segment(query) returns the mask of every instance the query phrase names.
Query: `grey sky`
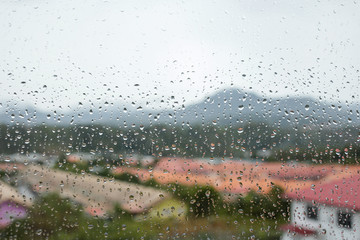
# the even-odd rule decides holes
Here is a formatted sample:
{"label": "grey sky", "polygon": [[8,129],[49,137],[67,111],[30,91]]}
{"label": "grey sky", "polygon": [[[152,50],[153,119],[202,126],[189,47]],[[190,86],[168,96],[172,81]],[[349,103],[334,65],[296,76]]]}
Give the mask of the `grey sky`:
{"label": "grey sky", "polygon": [[135,102],[140,105],[150,101],[148,107],[168,107],[167,100],[174,96],[172,102],[187,103],[198,100],[215,90],[233,86],[253,91],[266,96],[299,96],[308,95],[328,101],[359,101],[360,27],[360,3],[353,1],[253,1],[132,1],[77,1],[73,0],[55,1],[10,1],[2,0],[0,4],[0,101],[19,101],[23,104],[33,104],[40,108],[64,108],[82,103],[97,102]]}

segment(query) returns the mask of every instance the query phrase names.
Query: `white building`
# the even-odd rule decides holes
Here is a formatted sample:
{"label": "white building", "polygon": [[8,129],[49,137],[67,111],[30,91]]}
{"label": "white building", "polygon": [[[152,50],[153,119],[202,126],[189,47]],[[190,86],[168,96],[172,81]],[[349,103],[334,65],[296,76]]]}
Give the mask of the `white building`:
{"label": "white building", "polygon": [[287,195],[288,198],[292,199],[291,210],[291,221],[289,225],[283,227],[284,233],[281,240],[324,239],[334,239],[338,240],[343,239],[360,239],[360,175],[338,179],[327,183],[316,185],[310,188],[300,190]]}
{"label": "white building", "polygon": [[90,153],[80,152],[76,153],[73,153],[69,155],[66,157],[68,162],[73,163],[78,163],[83,162],[83,163],[91,161],[96,159],[96,156]]}

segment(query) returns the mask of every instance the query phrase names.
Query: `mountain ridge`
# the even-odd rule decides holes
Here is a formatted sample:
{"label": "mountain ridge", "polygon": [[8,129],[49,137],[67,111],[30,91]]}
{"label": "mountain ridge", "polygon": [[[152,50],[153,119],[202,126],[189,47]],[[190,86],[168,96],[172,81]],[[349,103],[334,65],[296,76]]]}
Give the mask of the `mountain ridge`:
{"label": "mountain ridge", "polygon": [[75,108],[69,111],[60,110],[48,111],[42,111],[30,106],[12,106],[8,104],[4,112],[4,105],[0,120],[1,123],[10,124],[14,123],[32,125],[46,124],[53,125],[88,124],[99,124],[120,126],[137,125],[147,125],[160,123],[165,124],[188,124],[192,125],[201,124],[216,124],[220,125],[239,124],[246,122],[266,122],[270,124],[291,126],[296,125],[305,125],[310,124],[314,125],[349,124],[360,125],[360,119],[357,105],[347,106],[337,104],[323,103],[307,96],[302,97],[270,98],[262,97],[255,93],[251,92],[246,92],[240,89],[234,88],[228,88],[216,92],[204,98],[200,101],[177,109],[153,110],[138,108],[134,106],[125,104],[101,106],[97,107],[84,106]]}

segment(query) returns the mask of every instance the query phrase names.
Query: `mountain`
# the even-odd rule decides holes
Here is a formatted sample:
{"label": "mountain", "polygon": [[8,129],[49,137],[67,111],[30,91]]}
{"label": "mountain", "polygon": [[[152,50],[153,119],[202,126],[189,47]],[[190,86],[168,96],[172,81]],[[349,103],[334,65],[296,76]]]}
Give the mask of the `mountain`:
{"label": "mountain", "polygon": [[35,124],[67,125],[72,124],[100,124],[122,126],[140,125],[141,124],[146,125],[159,123],[174,124],[188,124],[193,125],[200,124],[235,125],[248,122],[266,122],[273,125],[292,126],[301,125],[317,125],[321,126],[344,125],[359,125],[360,121],[358,105],[352,105],[350,106],[320,102],[308,97],[294,98],[265,98],[253,93],[245,92],[239,89],[232,88],[223,90],[215,93],[199,102],[177,109],[158,111],[152,111],[122,104],[92,107],[88,106],[79,106],[68,111],[63,110],[51,111],[41,111],[37,110],[33,107],[25,107],[14,104],[9,104],[2,107],[2,111],[0,117],[0,122],[8,124],[16,123],[32,125]]}
{"label": "mountain", "polygon": [[176,111],[167,111],[161,114],[161,118],[165,119],[168,114],[179,123],[188,123],[193,124],[197,123],[226,125],[230,124],[234,125],[245,122],[266,122],[275,125],[289,126],[298,125],[336,125],[345,124],[343,125],[353,124],[358,125],[360,122],[359,113],[357,106],[348,106],[323,103],[307,97],[299,98],[264,98],[252,93],[246,93],[238,89],[226,89],[210,96],[200,102]]}

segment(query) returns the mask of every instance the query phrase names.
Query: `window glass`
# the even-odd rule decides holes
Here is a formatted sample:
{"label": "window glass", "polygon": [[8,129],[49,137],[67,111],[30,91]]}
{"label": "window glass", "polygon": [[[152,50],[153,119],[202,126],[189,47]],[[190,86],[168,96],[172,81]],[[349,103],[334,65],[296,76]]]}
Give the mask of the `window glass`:
{"label": "window glass", "polygon": [[347,228],[352,228],[352,214],[350,213],[344,213],[341,211],[339,211],[338,214],[338,223],[340,227]]}
{"label": "window glass", "polygon": [[307,217],[311,219],[316,220],[318,219],[318,207],[312,206],[307,206]]}
{"label": "window glass", "polygon": [[360,207],[360,107],[360,2],[344,0],[279,0],[275,1],[261,0],[195,0],[120,0],[0,0],[0,239],[287,239],[360,239],[359,215]]}

